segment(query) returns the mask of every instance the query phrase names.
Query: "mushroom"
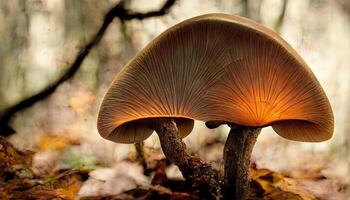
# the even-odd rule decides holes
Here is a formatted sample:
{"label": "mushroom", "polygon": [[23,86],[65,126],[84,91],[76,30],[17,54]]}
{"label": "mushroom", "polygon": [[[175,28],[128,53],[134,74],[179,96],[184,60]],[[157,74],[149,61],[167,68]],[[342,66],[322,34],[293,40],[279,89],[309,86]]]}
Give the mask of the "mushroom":
{"label": "mushroom", "polygon": [[225,26],[219,21],[213,20],[211,15],[205,15],[187,20],[170,28],[154,39],[143,49],[119,72],[105,95],[99,111],[97,126],[100,135],[106,139],[120,143],[134,143],[142,141],[149,137],[154,131],[158,134],[163,152],[169,160],[178,166],[184,177],[202,188],[208,188],[209,193],[216,197],[220,197],[220,177],[210,166],[199,159],[190,155],[181,139],[189,134],[193,128],[194,120],[209,121],[209,112],[205,98],[209,90],[224,71],[225,66],[229,64],[231,59],[226,49],[230,46],[230,36],[225,34]]}
{"label": "mushroom", "polygon": [[333,115],[328,100],[316,78],[301,57],[280,37],[272,31],[248,19],[224,14],[208,14],[189,19],[172,27],[153,40],[132,59],[116,77],[105,96],[101,106],[98,118],[98,130],[102,137],[120,143],[133,143],[142,141],[149,137],[154,130],[158,134],[164,154],[171,161],[178,166],[185,178],[199,185],[206,185],[215,196],[220,197],[220,179],[208,164],[190,155],[181,139],[191,132],[194,120],[206,121],[207,127],[214,128],[225,123],[232,127],[224,149],[225,170],[224,175],[224,193],[226,198],[246,199],[249,180],[248,173],[251,152],[261,128],[271,125],[277,133],[283,137],[291,140],[316,142],[328,139],[333,135]]}
{"label": "mushroom", "polygon": [[239,17],[220,14],[216,14],[215,19],[228,22],[232,28],[229,34],[234,35],[235,39],[232,44],[232,48],[228,49],[231,61],[224,69],[225,72],[209,90],[206,97],[208,105],[213,112],[209,113],[211,120],[206,123],[208,128],[215,128],[222,124],[228,124],[231,129],[224,147],[224,182],[223,191],[225,199],[246,199],[248,194],[250,158],[253,148],[262,127],[271,126],[282,137],[291,140],[309,142],[319,142],[327,140],[332,137],[334,126],[334,120],[332,110],[328,100],[320,84],[306,63],[290,45],[275,33],[251,20]]}

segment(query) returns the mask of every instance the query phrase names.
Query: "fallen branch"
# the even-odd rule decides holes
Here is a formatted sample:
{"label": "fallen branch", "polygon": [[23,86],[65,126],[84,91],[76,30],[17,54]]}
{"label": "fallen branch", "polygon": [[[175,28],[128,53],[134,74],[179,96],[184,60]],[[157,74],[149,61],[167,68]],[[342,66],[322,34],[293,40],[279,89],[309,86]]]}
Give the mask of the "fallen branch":
{"label": "fallen branch", "polygon": [[128,10],[125,6],[125,1],[122,0],[115,6],[105,15],[103,23],[100,28],[96,34],[92,39],[85,47],[81,49],[76,58],[72,64],[64,74],[57,80],[53,83],[44,88],[43,90],[29,97],[24,99],[18,103],[11,107],[5,110],[4,112],[0,114],[0,135],[6,136],[10,135],[16,131],[9,125],[9,123],[14,114],[18,112],[35,104],[35,103],[45,99],[49,96],[64,82],[72,78],[76,73],[80,67],[82,63],[86,57],[90,52],[92,48],[99,44],[108,27],[114,19],[114,18],[118,18],[122,21],[136,19],[140,20],[144,19],[158,16],[162,16],[168,13],[170,8],[174,5],[176,0],[167,0],[164,4],[159,10],[143,13],[135,12]]}

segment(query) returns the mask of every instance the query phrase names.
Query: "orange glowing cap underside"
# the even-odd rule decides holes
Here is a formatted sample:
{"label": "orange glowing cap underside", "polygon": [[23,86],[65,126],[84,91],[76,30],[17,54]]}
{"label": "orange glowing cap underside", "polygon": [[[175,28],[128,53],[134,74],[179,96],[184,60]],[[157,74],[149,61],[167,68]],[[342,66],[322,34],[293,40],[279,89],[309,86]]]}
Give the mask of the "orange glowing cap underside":
{"label": "orange glowing cap underside", "polygon": [[154,131],[145,124],[145,118],[172,117],[176,120],[180,135],[184,137],[192,131],[194,119],[203,121],[216,120],[222,120],[244,126],[266,126],[271,125],[278,134],[288,139],[300,141],[321,141],[329,139],[333,132],[333,114],[328,100],[318,81],[307,65],[291,46],[275,33],[268,29],[250,20],[240,17],[222,14],[209,14],[187,20],[167,30],[155,39],[132,59],[116,77],[102,102],[98,119],[98,129],[100,134],[107,139],[123,143],[131,143],[144,140]]}

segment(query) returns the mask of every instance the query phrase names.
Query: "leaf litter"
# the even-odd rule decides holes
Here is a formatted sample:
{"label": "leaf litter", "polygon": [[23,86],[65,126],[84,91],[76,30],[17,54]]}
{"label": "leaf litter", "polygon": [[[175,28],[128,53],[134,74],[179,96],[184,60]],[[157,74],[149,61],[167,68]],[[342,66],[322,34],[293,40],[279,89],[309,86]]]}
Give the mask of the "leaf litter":
{"label": "leaf litter", "polygon": [[[127,159],[118,162],[111,166],[103,166],[94,158],[85,159],[86,155],[74,154],[74,148],[79,148],[80,142],[76,140],[72,141],[68,138],[46,136],[38,143],[37,152],[27,151],[20,151],[4,138],[0,138],[0,199],[60,199],[67,200],[80,199],[85,200],[96,199],[174,199],[205,199],[197,188],[194,188],[180,176],[173,176],[169,172],[177,168],[166,160],[159,149],[144,147],[144,155],[147,168],[140,162],[140,158],[134,153],[130,153]],[[268,169],[259,169],[253,164],[250,173],[251,178],[250,199],[255,200],[261,199],[272,200],[284,199],[291,200],[346,199],[342,193],[346,188],[335,180],[329,179],[322,174],[322,166],[316,165],[310,167],[310,171],[292,172],[288,175],[272,171]],[[50,166],[49,170],[38,170],[32,157],[52,151],[56,152],[54,166]],[[217,163],[219,167],[222,162],[219,158],[219,153],[215,153],[216,149],[221,149],[222,142],[219,141],[208,146],[205,151],[209,152],[213,151],[209,159],[211,163]],[[66,165],[58,164],[63,161]],[[297,174],[296,178],[291,176]]]}

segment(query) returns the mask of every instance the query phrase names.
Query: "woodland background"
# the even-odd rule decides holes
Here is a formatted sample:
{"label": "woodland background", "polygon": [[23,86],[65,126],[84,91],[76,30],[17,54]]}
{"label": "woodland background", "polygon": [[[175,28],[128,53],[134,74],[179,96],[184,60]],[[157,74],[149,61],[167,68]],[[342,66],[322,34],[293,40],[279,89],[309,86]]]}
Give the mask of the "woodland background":
{"label": "woodland background", "polygon": [[[96,130],[96,118],[102,98],[113,78],[134,55],[152,39],[171,26],[185,19],[206,13],[221,12],[244,16],[255,20],[276,31],[297,50],[309,65],[323,87],[332,105],[335,117],[335,131],[332,140],[320,143],[304,143],[289,141],[280,137],[269,128],[263,130],[254,149],[252,159],[258,169],[266,168],[283,176],[302,181],[302,187],[316,197],[326,199],[345,199],[349,197],[350,170],[350,1],[346,0],[178,0],[158,16],[141,19],[123,20],[118,16],[110,23],[99,44],[93,46],[81,64],[75,66],[77,71],[69,74],[73,77],[62,80],[48,97],[12,114],[8,124],[17,132],[6,138],[20,151],[33,150],[31,170],[38,174],[48,174],[61,169],[88,169],[89,177],[81,181],[70,196],[92,196],[115,195],[138,186],[149,184],[150,178],[142,174],[142,169],[137,162],[129,162],[135,151],[134,145],[116,144],[101,138]],[[121,1],[115,0],[0,0],[0,119],[3,120],[6,112],[28,98],[57,83],[71,68],[78,55],[95,36],[101,26],[107,12]],[[209,130],[200,122],[196,122],[194,131],[184,140],[191,150],[218,167],[222,166],[222,145],[228,132],[226,126],[216,130]],[[162,8],[165,1],[159,0],[131,0],[124,3],[125,8],[133,13],[145,13]],[[160,153],[152,153],[153,149],[159,148],[158,138],[154,135],[145,142],[147,152],[155,157],[161,157]],[[175,166],[166,167],[168,177],[182,177]],[[5,129],[1,129],[0,133],[6,136]],[[269,188],[261,183],[266,193]]]}

